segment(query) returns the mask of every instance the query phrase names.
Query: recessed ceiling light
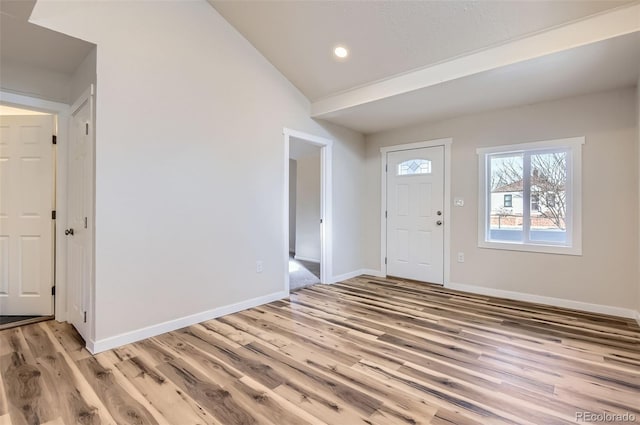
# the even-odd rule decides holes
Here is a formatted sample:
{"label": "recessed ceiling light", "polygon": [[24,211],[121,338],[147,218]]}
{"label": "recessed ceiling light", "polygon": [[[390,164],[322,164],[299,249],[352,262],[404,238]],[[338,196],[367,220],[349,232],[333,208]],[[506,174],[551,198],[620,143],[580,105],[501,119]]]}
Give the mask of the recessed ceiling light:
{"label": "recessed ceiling light", "polygon": [[334,53],[336,57],[343,59],[347,57],[349,53],[347,49],[345,47],[341,46],[337,46],[334,50]]}

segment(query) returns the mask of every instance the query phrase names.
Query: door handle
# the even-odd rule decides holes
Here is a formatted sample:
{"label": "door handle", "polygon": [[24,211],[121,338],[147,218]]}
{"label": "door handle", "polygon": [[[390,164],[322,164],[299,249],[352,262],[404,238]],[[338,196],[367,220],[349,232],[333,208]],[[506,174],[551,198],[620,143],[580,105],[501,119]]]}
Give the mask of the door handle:
{"label": "door handle", "polygon": [[439,220],[435,222],[437,223],[436,224],[439,226],[440,226],[444,223],[440,220]]}
{"label": "door handle", "polygon": [[64,231],[65,235],[69,236],[70,235],[74,235],[74,230],[75,229],[71,228]]}

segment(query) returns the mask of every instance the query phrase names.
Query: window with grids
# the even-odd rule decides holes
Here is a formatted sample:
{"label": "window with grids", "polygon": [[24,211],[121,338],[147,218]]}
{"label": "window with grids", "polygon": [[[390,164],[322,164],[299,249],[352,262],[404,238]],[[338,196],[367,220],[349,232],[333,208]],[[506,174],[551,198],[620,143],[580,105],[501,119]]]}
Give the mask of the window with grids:
{"label": "window with grids", "polygon": [[584,142],[584,137],[507,146],[478,149],[480,174],[479,201],[479,243],[480,247],[581,255],[581,241],[580,222],[581,148]]}
{"label": "window with grids", "polygon": [[400,163],[397,167],[397,175],[400,176],[408,175],[427,174],[431,174],[431,161],[424,159],[412,159]]}

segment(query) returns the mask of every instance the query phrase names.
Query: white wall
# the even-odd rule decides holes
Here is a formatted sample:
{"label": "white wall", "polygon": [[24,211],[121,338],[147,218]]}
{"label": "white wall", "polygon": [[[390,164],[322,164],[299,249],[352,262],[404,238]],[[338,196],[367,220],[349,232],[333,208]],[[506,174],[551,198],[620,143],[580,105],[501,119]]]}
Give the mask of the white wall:
{"label": "white wall", "polygon": [[70,76],[66,74],[5,60],[0,61],[0,86],[2,90],[28,96],[56,102],[65,103],[69,103],[70,81]]}
{"label": "white wall", "polygon": [[319,150],[318,148],[318,155],[309,157],[301,158],[297,160],[297,185],[296,232],[295,250],[296,258],[311,261],[319,262],[321,257],[320,246],[321,188],[321,166]]}
{"label": "white wall", "polygon": [[[37,2],[32,22],[97,44],[96,198],[95,341],[120,335],[146,327],[260,297],[277,296],[284,291],[284,263],[282,258],[284,199],[284,144],[281,130],[286,127],[334,139],[333,175],[337,182],[334,192],[334,275],[361,269],[360,245],[359,210],[344,202],[346,198],[362,196],[363,179],[340,181],[346,170],[362,175],[364,151],[363,136],[340,127],[319,124],[308,117],[309,102],[205,1],[177,2]],[[256,274],[256,260],[263,260],[264,273]]]}
{"label": "white wall", "polygon": [[289,252],[293,253],[295,252],[296,234],[296,207],[297,199],[296,201],[297,181],[297,161],[290,158],[289,163]]}
{"label": "white wall", "polygon": [[[455,262],[455,252],[465,252],[465,263],[452,262],[451,282],[625,308],[636,307],[638,278],[638,146],[635,109],[636,96],[634,88],[620,90],[461,117],[436,123],[419,125],[367,136],[367,187],[364,226],[365,267],[379,269],[380,235],[380,146],[452,137],[452,197],[464,197],[465,207],[452,207],[451,240],[451,255]],[[477,248],[478,185],[476,148],[482,147],[561,138],[574,136],[586,136],[583,155],[583,256],[571,256],[518,252]]]}

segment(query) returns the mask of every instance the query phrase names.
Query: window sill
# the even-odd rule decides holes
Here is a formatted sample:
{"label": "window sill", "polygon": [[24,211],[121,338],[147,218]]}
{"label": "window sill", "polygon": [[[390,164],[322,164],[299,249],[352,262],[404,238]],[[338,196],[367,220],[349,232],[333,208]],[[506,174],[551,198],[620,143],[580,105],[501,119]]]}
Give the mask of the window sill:
{"label": "window sill", "polygon": [[482,241],[477,244],[480,248],[504,250],[527,252],[552,254],[565,255],[581,256],[582,252],[581,247],[573,247],[537,244],[530,244],[488,241]]}

